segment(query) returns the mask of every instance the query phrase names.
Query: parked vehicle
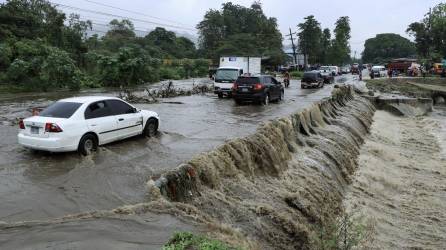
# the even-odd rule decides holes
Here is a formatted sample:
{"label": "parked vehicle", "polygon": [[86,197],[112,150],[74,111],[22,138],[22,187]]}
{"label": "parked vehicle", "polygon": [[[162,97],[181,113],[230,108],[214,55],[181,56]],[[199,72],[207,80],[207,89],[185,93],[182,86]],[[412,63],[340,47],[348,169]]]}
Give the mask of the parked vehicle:
{"label": "parked vehicle", "polygon": [[302,78],[301,83],[301,87],[302,89],[307,88],[322,88],[324,85],[324,79],[320,71],[309,71],[309,72],[305,72]]}
{"label": "parked vehicle", "polygon": [[270,101],[279,101],[283,99],[284,95],[284,88],[280,82],[273,77],[269,75],[260,75],[256,76],[242,76],[237,79],[233,86],[233,92],[232,94],[233,98],[238,105],[244,102],[256,102],[268,105]]}
{"label": "parked vehicle", "polygon": [[385,66],[373,66],[372,69],[372,73],[374,76],[375,77],[386,77],[387,75],[387,68],[386,70]]}
{"label": "parked vehicle", "polygon": [[158,114],[152,111],[144,110],[140,110],[128,103],[118,98],[112,97],[88,96],[84,97],[76,97],[60,100],[52,104],[37,115],[19,121],[20,130],[18,134],[18,142],[25,147],[37,150],[56,152],[60,152],[77,151],[83,155],[87,155],[96,150],[98,146],[115,141],[142,134],[149,136],[153,136],[157,132],[160,120]]}
{"label": "parked vehicle", "polygon": [[231,96],[233,83],[236,81],[239,76],[244,75],[255,75],[261,73],[261,57],[221,57],[219,67],[216,72],[214,80],[214,92],[220,99],[224,96]]}

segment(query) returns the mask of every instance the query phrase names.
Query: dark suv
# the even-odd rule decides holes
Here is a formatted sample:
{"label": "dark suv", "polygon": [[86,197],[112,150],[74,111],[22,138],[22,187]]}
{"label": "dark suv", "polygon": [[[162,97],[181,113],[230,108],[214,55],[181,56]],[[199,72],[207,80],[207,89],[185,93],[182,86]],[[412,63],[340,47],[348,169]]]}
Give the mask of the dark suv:
{"label": "dark suv", "polygon": [[308,71],[310,72],[305,72],[302,78],[301,83],[301,88],[306,88],[313,87],[322,88],[324,85],[324,79],[322,75],[319,71]]}
{"label": "dark suv", "polygon": [[261,103],[267,105],[271,101],[279,101],[283,99],[284,93],[284,88],[281,83],[271,76],[267,75],[261,75],[257,76],[240,76],[236,81],[233,86],[232,92],[232,96],[236,103],[239,104],[246,101],[255,102]]}

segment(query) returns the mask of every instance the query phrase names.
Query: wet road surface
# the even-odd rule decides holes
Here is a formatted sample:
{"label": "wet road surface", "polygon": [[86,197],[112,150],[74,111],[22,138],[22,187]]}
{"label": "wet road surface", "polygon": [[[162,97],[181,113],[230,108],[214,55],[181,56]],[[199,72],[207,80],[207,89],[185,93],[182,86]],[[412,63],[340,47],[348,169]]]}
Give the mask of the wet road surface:
{"label": "wet road surface", "polygon": [[[88,157],[81,157],[76,153],[51,154],[26,150],[16,143],[17,126],[12,126],[6,122],[0,123],[0,195],[1,199],[0,210],[0,221],[11,222],[49,219],[82,212],[111,209],[128,204],[133,204],[144,201],[146,195],[145,184],[150,177],[158,175],[167,169],[171,169],[190,158],[195,154],[212,149],[228,139],[247,135],[255,131],[260,123],[295,112],[321,99],[330,95],[334,85],[327,85],[322,89],[300,89],[297,81],[292,81],[290,88],[285,90],[285,99],[279,103],[272,103],[268,106],[252,105],[237,106],[232,99],[219,99],[211,94],[162,99],[166,103],[148,104],[135,104],[139,108],[153,110],[159,113],[161,118],[160,132],[158,136],[150,139],[138,137],[100,147],[100,151]],[[23,116],[30,106],[47,106],[51,101],[59,99],[61,95],[47,94],[40,94],[35,97],[28,95],[18,97],[0,96],[0,106],[3,116],[9,119]],[[353,79],[349,75],[337,79],[338,83]],[[95,91],[95,94],[115,95],[115,92],[107,92]],[[64,97],[71,94],[63,93]]]}

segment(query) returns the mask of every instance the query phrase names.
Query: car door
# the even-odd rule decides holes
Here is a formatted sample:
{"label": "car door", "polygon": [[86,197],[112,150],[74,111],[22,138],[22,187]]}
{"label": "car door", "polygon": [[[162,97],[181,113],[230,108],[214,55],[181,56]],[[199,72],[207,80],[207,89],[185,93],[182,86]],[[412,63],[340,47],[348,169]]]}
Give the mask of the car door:
{"label": "car door", "polygon": [[110,108],[105,101],[98,101],[90,104],[86,109],[84,114],[87,125],[90,131],[95,132],[98,136],[99,140],[99,144],[102,144],[110,142],[116,139],[118,135],[117,130],[117,123],[115,117],[114,117]]}
{"label": "car door", "polygon": [[272,83],[271,77],[267,76],[263,77],[263,83],[267,88],[270,96],[270,100],[272,100],[276,98],[276,94],[275,91],[276,91]]}
{"label": "car door", "polygon": [[272,83],[273,87],[274,85],[275,90],[276,98],[279,98],[281,96],[282,88],[282,84],[273,77],[271,77]]}
{"label": "car door", "polygon": [[119,137],[122,138],[133,136],[142,133],[143,127],[143,121],[142,114],[138,112],[134,107],[120,100],[106,100],[111,109],[116,119],[117,124],[117,128],[119,132]]}

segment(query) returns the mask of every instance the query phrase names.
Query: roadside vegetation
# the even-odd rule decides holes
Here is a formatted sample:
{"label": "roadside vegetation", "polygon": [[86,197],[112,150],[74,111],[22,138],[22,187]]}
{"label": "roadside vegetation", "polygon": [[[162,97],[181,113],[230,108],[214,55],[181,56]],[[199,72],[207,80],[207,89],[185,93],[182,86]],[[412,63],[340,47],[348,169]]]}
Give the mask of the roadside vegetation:
{"label": "roadside vegetation", "polygon": [[349,42],[351,35],[350,20],[348,16],[341,17],[335,22],[334,36],[333,40],[329,28],[322,29],[320,24],[313,15],[311,15],[304,18],[304,22],[298,25],[299,50],[304,54],[310,64],[335,65],[341,65],[351,62],[350,53],[350,46]]}
{"label": "roadside vegetation", "polygon": [[130,20],[113,20],[108,24],[109,30],[101,37],[93,30],[93,23],[75,14],[67,16],[46,0],[9,0],[0,5],[0,82],[2,89],[29,90],[37,90],[78,89],[84,87],[103,87],[128,86],[157,81],[164,79],[178,79],[192,77],[203,76],[207,74],[210,61],[205,59],[200,59],[193,42],[184,37],[177,37],[175,33],[159,27],[143,37],[136,36],[134,26]]}
{"label": "roadside vegetation", "polygon": [[165,250],[186,250],[190,249],[203,250],[235,250],[240,248],[235,248],[228,245],[222,242],[217,240],[213,240],[202,236],[195,235],[189,232],[179,232],[174,234],[174,235],[169,241],[162,249]]}

